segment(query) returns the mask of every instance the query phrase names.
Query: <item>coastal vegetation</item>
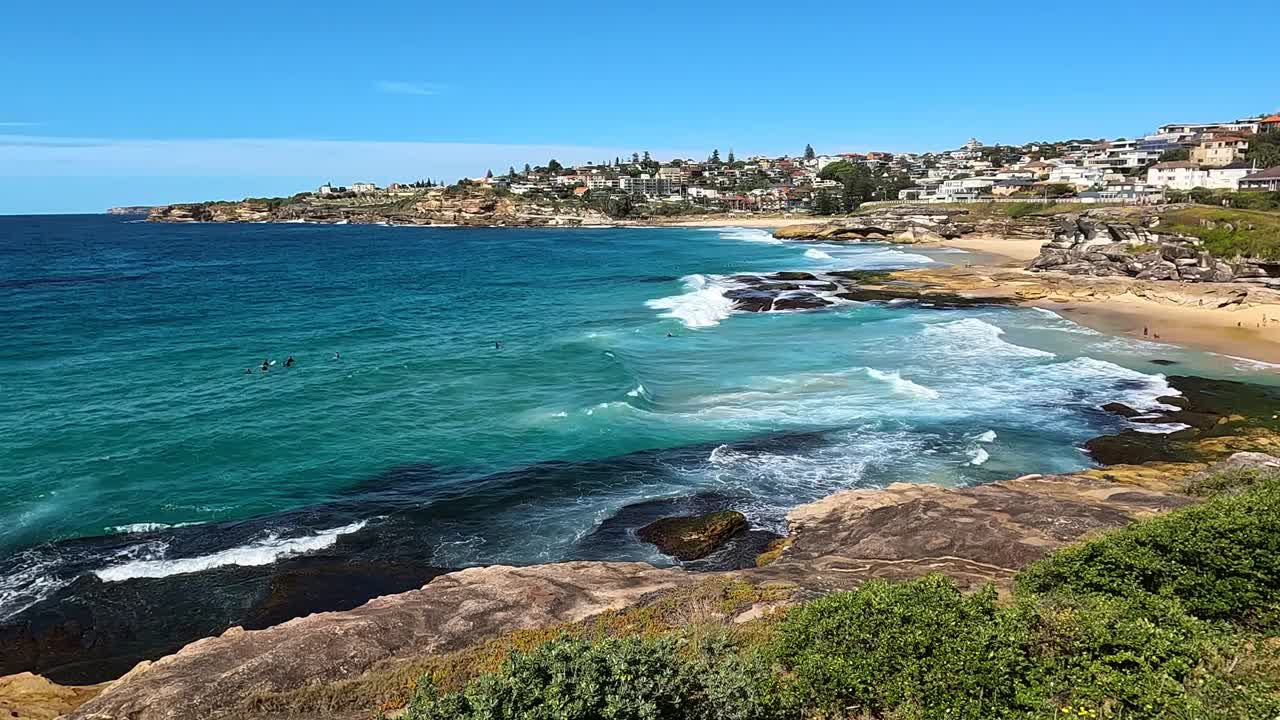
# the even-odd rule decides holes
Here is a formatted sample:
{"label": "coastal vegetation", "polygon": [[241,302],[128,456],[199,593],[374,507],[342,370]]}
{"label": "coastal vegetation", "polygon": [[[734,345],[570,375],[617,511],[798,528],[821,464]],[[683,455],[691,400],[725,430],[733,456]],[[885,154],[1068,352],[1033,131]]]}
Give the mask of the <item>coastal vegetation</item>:
{"label": "coastal vegetation", "polygon": [[583,626],[564,628],[515,649],[484,672],[425,673],[407,707],[409,720],[490,719],[662,718],[768,720],[811,718],[1223,718],[1274,718],[1280,710],[1280,559],[1280,475],[1252,470],[1229,470],[1194,479],[1185,490],[1210,497],[1206,502],[1060,550],[1020,573],[1012,597],[1002,599],[992,587],[966,594],[942,575],[896,584],[872,580],[853,592],[832,594],[740,624],[725,620],[735,610],[763,599],[758,588],[724,581],[637,617],[614,613],[588,633]]}
{"label": "coastal vegetation", "polygon": [[1169,232],[1196,237],[1204,241],[1205,249],[1215,256],[1229,258],[1238,256],[1280,260],[1280,213],[1234,208],[1192,206],[1169,209],[1160,215],[1162,230]]}

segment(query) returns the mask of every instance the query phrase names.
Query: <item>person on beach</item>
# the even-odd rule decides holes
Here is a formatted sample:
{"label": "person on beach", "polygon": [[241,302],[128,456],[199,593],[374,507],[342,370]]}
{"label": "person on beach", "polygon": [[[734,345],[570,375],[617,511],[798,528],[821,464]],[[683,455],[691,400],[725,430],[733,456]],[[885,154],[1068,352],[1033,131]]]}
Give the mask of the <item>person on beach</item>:
{"label": "person on beach", "polygon": [[1144,337],[1147,337],[1149,333],[1148,328],[1149,327],[1145,326],[1144,325],[1143,332]]}
{"label": "person on beach", "polygon": [[294,358],[291,354],[286,360],[283,367],[289,368],[293,367],[296,363]]}

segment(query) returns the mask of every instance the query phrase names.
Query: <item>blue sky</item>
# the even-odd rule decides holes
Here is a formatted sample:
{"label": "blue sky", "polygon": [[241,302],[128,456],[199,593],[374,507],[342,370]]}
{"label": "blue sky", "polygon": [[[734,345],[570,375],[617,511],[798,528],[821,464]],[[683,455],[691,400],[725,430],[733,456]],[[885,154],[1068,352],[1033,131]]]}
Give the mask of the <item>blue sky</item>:
{"label": "blue sky", "polygon": [[714,147],[740,154],[798,152],[809,142],[820,151],[947,149],[974,135],[987,142],[1136,135],[1165,122],[1233,118],[1280,108],[1280,58],[1275,52],[1275,8],[1256,0],[1231,5],[1225,17],[1199,3],[984,3],[750,2],[538,3],[413,1],[157,3],[121,2],[10,3],[0,30],[0,213],[99,211],[107,206],[292,193],[330,179],[336,183],[473,175],[527,162],[601,160],[635,150],[703,156]]}

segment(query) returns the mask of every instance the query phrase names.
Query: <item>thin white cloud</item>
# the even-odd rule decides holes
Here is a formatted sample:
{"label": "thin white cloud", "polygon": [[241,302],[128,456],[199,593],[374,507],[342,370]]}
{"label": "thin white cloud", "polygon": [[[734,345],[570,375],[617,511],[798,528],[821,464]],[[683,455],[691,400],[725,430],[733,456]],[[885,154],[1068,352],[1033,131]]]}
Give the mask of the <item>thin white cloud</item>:
{"label": "thin white cloud", "polygon": [[375,83],[375,88],[380,92],[392,94],[423,96],[433,96],[441,94],[446,89],[444,85],[436,83],[421,83],[383,80]]}
{"label": "thin white cloud", "polygon": [[29,127],[37,126],[37,123],[31,122],[0,122],[0,127],[12,128]]}
{"label": "thin white cloud", "polygon": [[264,177],[312,178],[340,183],[359,181],[387,182],[433,178],[452,181],[465,176],[476,177],[491,169],[497,174],[526,163],[542,164],[553,158],[566,165],[608,161],[646,148],[659,158],[706,156],[706,150],[539,144],[506,144],[250,138],[210,139],[112,139],[0,134],[0,177],[185,177],[189,178]]}

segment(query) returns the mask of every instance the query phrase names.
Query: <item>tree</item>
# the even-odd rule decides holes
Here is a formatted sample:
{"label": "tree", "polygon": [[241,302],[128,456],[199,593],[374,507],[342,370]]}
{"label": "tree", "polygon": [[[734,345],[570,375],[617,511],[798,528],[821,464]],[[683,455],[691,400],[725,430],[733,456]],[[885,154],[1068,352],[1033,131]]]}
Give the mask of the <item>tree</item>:
{"label": "tree", "polygon": [[714,149],[711,155],[708,160],[708,164],[718,165],[722,163],[718,149]]}
{"label": "tree", "polygon": [[644,151],[643,156],[643,164],[647,164],[651,161],[651,157],[649,151]]}
{"label": "tree", "polygon": [[487,179],[491,179],[494,177],[493,173],[491,169],[488,169],[486,173],[486,177]]}
{"label": "tree", "polygon": [[509,166],[508,175],[509,178],[515,178],[516,176],[516,171],[514,167],[515,166]]}
{"label": "tree", "polygon": [[617,166],[621,164],[620,157],[616,156],[615,157],[613,165]]}
{"label": "tree", "polygon": [[1260,168],[1267,168],[1280,166],[1280,130],[1271,130],[1255,136],[1246,155],[1246,160],[1255,163]]}
{"label": "tree", "polygon": [[632,160],[632,164],[639,164],[640,160],[640,156],[639,153],[633,153]]}
{"label": "tree", "polygon": [[1184,161],[1189,160],[1189,150],[1186,148],[1176,148],[1163,151],[1159,157],[1158,162],[1162,162]]}
{"label": "tree", "polygon": [[732,149],[730,149],[727,158],[727,162],[731,165],[735,163],[735,157],[734,153]]}
{"label": "tree", "polygon": [[531,167],[529,163],[525,163],[523,171],[526,176],[530,174],[531,172]]}
{"label": "tree", "polygon": [[553,158],[548,162],[547,169],[550,174],[558,174],[563,170],[563,166],[559,162]]}
{"label": "tree", "polygon": [[814,201],[814,213],[818,215],[833,215],[836,211],[837,203],[826,190],[822,190],[817,195]]}
{"label": "tree", "polygon": [[812,160],[816,158],[816,154],[814,150],[810,144],[806,144],[804,152],[804,160]]}

